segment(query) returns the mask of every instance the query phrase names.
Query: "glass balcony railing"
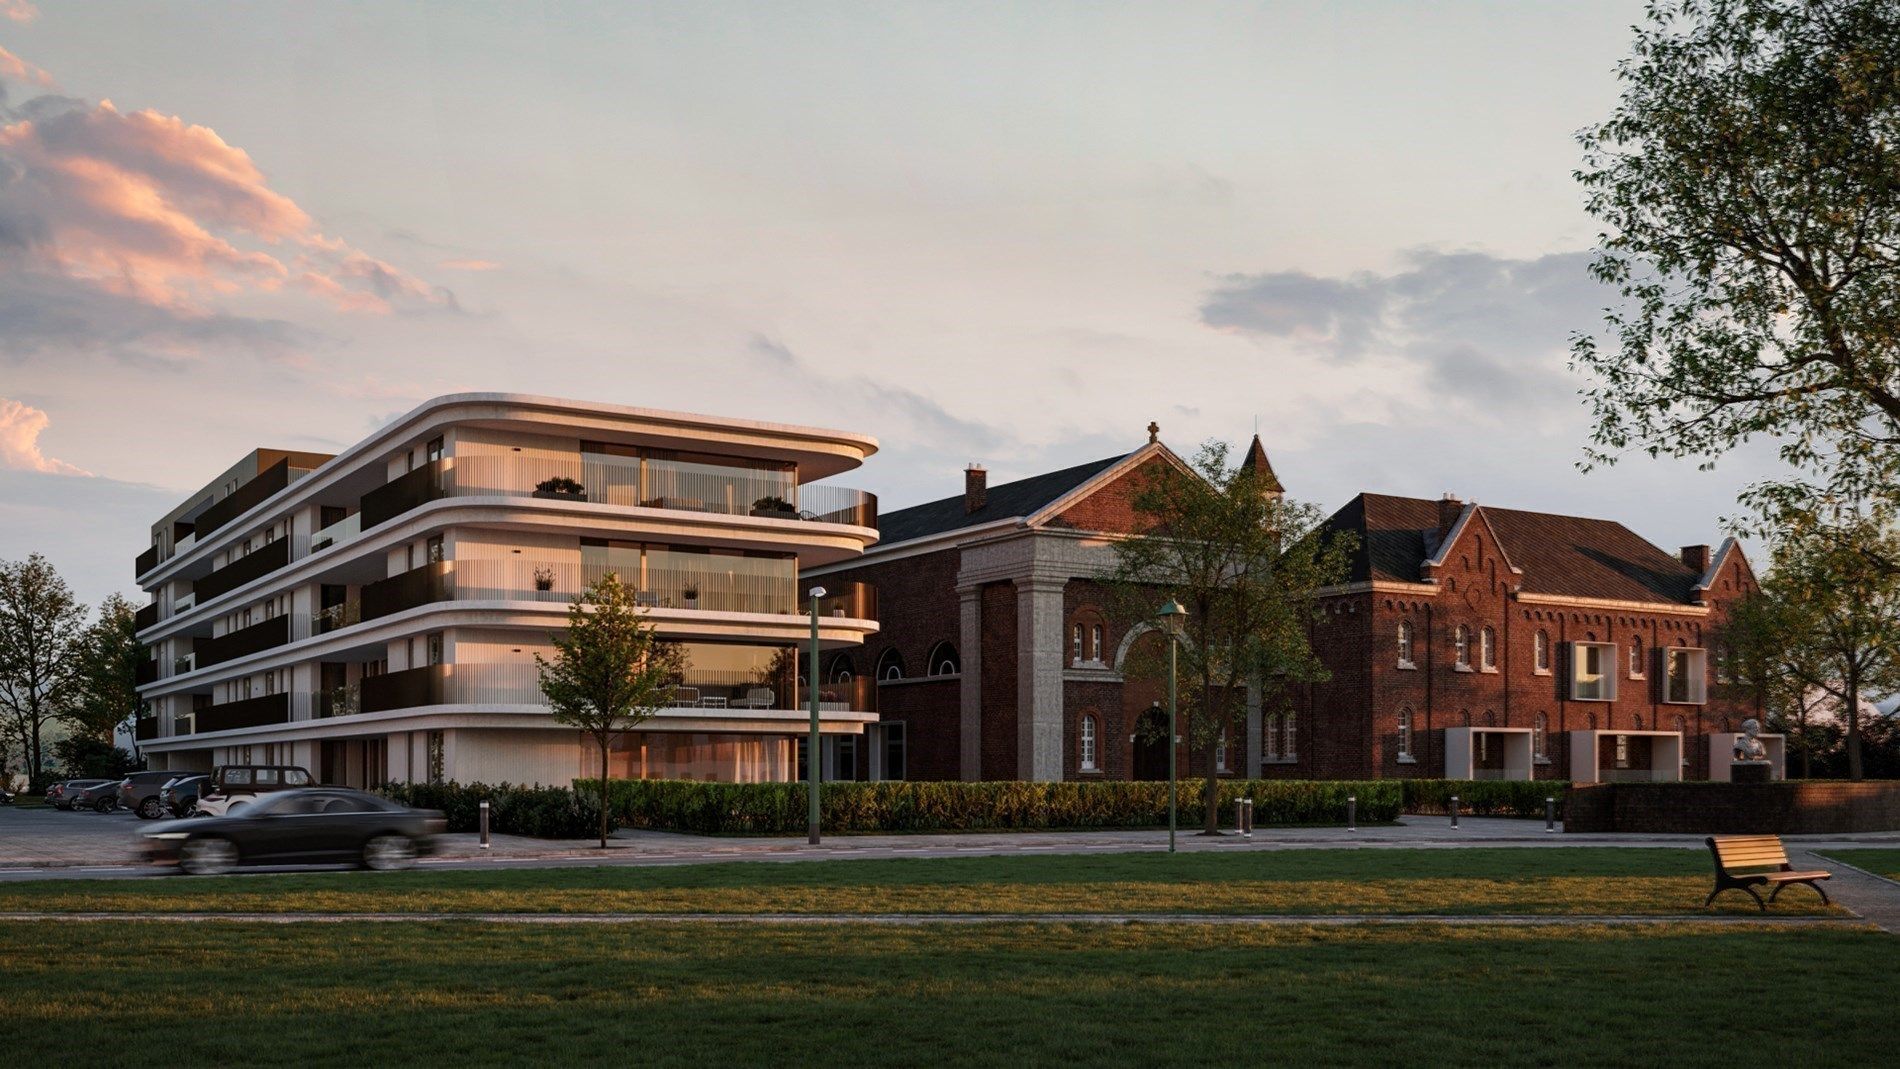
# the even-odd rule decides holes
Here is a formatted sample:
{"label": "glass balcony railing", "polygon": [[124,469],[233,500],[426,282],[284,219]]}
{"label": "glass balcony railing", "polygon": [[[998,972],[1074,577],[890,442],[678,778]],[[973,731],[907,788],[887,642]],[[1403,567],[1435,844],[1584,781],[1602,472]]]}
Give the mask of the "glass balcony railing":
{"label": "glass balcony railing", "polygon": [[310,543],[310,552],[315,553],[353,540],[360,535],[362,528],[362,514],[358,512],[319,530],[312,535]]}
{"label": "glass balcony railing", "polygon": [[[312,713],[319,718],[431,705],[546,706],[537,668],[531,663],[469,663],[432,665],[370,677],[358,684],[312,694]],[[734,710],[791,710],[807,708],[810,690],[787,672],[725,672],[687,667],[671,690],[663,709]],[[877,712],[877,687],[866,677],[821,683],[819,696],[821,712]]]}

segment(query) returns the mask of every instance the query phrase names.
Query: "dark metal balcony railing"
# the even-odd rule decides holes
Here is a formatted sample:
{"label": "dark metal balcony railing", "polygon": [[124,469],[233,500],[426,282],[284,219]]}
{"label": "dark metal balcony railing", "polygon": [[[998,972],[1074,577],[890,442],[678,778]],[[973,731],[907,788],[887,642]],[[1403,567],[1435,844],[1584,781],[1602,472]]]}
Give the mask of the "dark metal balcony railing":
{"label": "dark metal balcony railing", "polygon": [[154,603],[136,609],[134,616],[135,631],[143,631],[155,626],[159,620],[158,605]]}
{"label": "dark metal balcony railing", "polygon": [[269,543],[194,582],[193,589],[196,604],[203,605],[208,599],[221,595],[283,567],[289,563],[289,539],[281,539]]}
{"label": "dark metal balcony railing", "polygon": [[198,668],[206,667],[287,644],[290,640],[289,616],[278,616],[213,638],[196,640],[194,644]]}
{"label": "dark metal balcony railing", "polygon": [[446,600],[450,597],[450,563],[439,560],[363,586],[360,593],[360,619],[371,620],[416,607]]}
{"label": "dark metal balcony railing", "polygon": [[362,712],[368,713],[420,706],[443,704],[449,666],[438,664],[364,678],[360,684],[360,707]]}
{"label": "dark metal balcony railing", "polygon": [[158,737],[158,718],[154,716],[147,716],[136,719],[134,729],[134,736],[137,741],[145,741]]}
{"label": "dark metal balcony railing", "polygon": [[193,524],[200,540],[290,485],[292,471],[289,460],[285,458],[236,488],[232,493],[214,503],[199,514]]}
{"label": "dark metal balcony railing", "polygon": [[195,731],[201,733],[289,722],[290,716],[289,693],[278,693],[209,706],[195,711]]}
{"label": "dark metal balcony railing", "polygon": [[139,554],[135,561],[135,578],[143,576],[158,566],[160,562],[158,545],[153,545],[145,551]]}
{"label": "dark metal balcony railing", "polygon": [[140,659],[135,666],[135,685],[142,686],[155,682],[158,678],[158,662],[151,659]]}
{"label": "dark metal balcony railing", "polygon": [[364,495],[359,502],[360,530],[367,530],[439,497],[443,496],[443,462],[438,460],[417,468]]}
{"label": "dark metal balcony railing", "polygon": [[360,602],[353,600],[331,605],[312,613],[312,635],[322,635],[358,623],[362,619]]}

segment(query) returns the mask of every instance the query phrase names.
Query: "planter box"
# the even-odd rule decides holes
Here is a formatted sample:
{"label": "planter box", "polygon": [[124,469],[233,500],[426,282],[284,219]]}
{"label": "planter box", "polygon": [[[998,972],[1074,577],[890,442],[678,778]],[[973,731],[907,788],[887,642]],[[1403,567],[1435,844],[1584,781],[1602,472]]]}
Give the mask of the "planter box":
{"label": "planter box", "polygon": [[791,509],[753,508],[750,512],[750,516],[756,518],[768,518],[790,520],[795,520],[799,518],[798,511]]}
{"label": "planter box", "polygon": [[588,496],[584,493],[572,493],[536,490],[532,493],[532,497],[540,499],[576,502],[588,502]]}

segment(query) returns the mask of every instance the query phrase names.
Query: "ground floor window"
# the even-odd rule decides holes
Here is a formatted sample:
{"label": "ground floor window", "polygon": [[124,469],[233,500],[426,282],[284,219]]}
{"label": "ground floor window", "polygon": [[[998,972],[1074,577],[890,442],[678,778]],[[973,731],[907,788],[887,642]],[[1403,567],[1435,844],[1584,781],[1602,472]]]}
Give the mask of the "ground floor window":
{"label": "ground floor window", "polygon": [[1085,715],[1081,718],[1079,732],[1079,762],[1081,771],[1098,771],[1097,746],[1097,725],[1095,715]]}
{"label": "ground floor window", "polygon": [[[609,752],[609,768],[612,778],[635,779],[676,779],[716,782],[783,782],[798,778],[803,769],[803,740],[781,735],[751,735],[686,732],[629,732],[620,736]],[[579,774],[593,778],[599,775],[599,749],[591,738],[583,738]]]}
{"label": "ground floor window", "polygon": [[902,780],[907,778],[906,762],[907,758],[906,739],[906,724],[902,722],[883,724],[884,778],[888,780]]}

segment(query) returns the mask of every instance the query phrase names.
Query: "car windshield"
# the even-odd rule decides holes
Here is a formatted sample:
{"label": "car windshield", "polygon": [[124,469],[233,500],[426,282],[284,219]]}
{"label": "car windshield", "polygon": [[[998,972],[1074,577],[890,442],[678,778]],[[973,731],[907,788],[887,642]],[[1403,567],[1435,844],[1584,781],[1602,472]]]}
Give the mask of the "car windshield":
{"label": "car windshield", "polygon": [[304,769],[284,769],[283,782],[288,785],[295,786],[309,786],[311,782],[311,777]]}

